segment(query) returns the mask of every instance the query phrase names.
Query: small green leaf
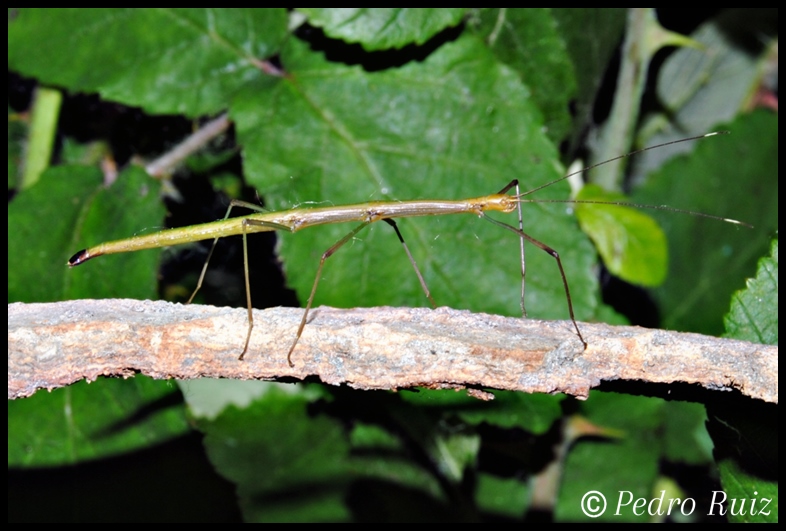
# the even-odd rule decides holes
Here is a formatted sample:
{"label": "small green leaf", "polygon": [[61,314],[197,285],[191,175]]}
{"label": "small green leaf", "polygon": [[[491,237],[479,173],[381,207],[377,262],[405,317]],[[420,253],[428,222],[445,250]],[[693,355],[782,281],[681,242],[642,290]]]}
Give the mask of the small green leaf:
{"label": "small green leaf", "polygon": [[745,290],[740,290],[734,294],[730,310],[724,319],[727,332],[724,336],[765,344],[778,345],[778,239],[772,242],[770,255],[760,260],[757,272],[755,277],[747,281]]}
{"label": "small green leaf", "polygon": [[[592,239],[606,266],[613,274],[630,283],[649,287],[661,284],[666,277],[668,266],[668,252],[665,235],[655,220],[637,209],[619,205],[577,203],[576,214],[582,229]],[[598,185],[586,185],[579,193],[577,197],[579,201],[630,202],[624,195],[606,192]]]}

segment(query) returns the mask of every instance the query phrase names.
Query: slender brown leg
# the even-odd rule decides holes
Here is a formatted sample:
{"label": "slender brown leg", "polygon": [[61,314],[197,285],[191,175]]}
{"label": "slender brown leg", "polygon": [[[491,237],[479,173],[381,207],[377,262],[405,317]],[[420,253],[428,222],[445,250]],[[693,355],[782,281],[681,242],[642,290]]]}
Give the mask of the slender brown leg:
{"label": "slender brown leg", "polygon": [[300,338],[307,321],[307,317],[311,307],[322,272],[325,261],[332,255],[342,246],[373,221],[367,221],[358,226],[328,249],[322,254],[310,295],[294,341],[287,355],[287,360],[290,367],[294,367],[291,356]]}
{"label": "slender brown leg", "polygon": [[390,219],[382,219],[388,224],[393,227],[398,237],[406,252],[419,280],[420,284],[431,304],[432,308],[436,308],[436,304],[417,265],[405,241],[394,220]]}
{"label": "slender brown leg", "polygon": [[573,307],[567,280],[559,255],[555,250],[543,243],[533,238],[521,230],[492,218],[483,213],[483,217],[494,224],[518,234],[520,238],[525,239],[539,248],[551,255],[556,260],[562,279],[567,299],[570,318],[573,323],[579,338],[586,351],[587,344],[582,335],[575,319]]}
{"label": "slender brown leg", "polygon": [[[252,225],[270,227],[280,230],[290,230],[289,227],[274,223],[251,219],[244,219],[242,225],[243,229],[242,236],[243,242],[244,264],[245,284],[247,303],[248,320],[249,326],[243,350],[238,359],[242,361],[248,348],[253,327],[253,315],[250,291],[250,284],[248,258],[247,241],[247,233],[246,228]],[[244,207],[249,204],[243,204]]]}
{"label": "slender brown leg", "polygon": [[[243,229],[242,236],[243,240],[244,266],[247,306],[249,327],[243,350],[238,359],[243,360],[248,348],[253,327],[253,318],[250,289],[247,243],[247,234],[246,227],[250,225],[266,226],[278,230],[290,230],[289,227],[274,223],[255,220],[244,220],[242,224]],[[196,288],[186,303],[188,304],[192,302],[196,294],[202,286],[203,282],[209,262],[216,247],[219,237],[214,240],[203,267]],[[232,200],[226,214],[223,219],[227,220],[233,207],[243,207],[256,211],[265,212],[262,208],[257,205],[243,201],[237,200]]]}

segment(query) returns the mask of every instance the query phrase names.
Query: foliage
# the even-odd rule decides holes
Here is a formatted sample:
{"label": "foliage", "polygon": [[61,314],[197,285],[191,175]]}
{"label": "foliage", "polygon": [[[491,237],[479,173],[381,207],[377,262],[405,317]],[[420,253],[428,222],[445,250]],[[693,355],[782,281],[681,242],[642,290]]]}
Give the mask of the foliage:
{"label": "foliage", "polygon": [[[47,121],[51,138],[60,140],[53,166],[21,182],[25,167],[43,167],[24,147],[26,136],[9,104],[9,187],[17,193],[9,205],[9,303],[107,297],[151,297],[185,290],[169,282],[171,260],[154,251],[106,257],[72,271],[64,266],[70,254],[90,244],[156,230],[188,211],[192,224],[220,216],[183,203],[205,182],[245,200],[246,184],[259,192],[267,209],[284,210],[300,205],[482,196],[497,191],[515,177],[526,191],[560,178],[565,171],[556,144],[575,146],[592,126],[592,105],[624,30],[625,12],[590,10],[398,10],[59,9],[9,11],[9,70],[66,92],[63,117],[80,93],[97,93],[117,120],[130,115],[148,124],[128,139],[111,123],[112,135],[94,134],[90,142]],[[127,458],[152,475],[128,481],[137,512],[127,513],[128,500],[69,499],[74,519],[237,518],[237,513],[210,513],[208,500],[235,489],[242,517],[250,521],[407,520],[520,520],[544,512],[559,520],[585,520],[580,504],[587,490],[651,499],[668,483],[670,496],[703,496],[719,486],[703,404],[633,396],[661,392],[640,387],[621,393],[594,392],[584,404],[565,397],[494,392],[495,400],[485,403],[454,391],[358,392],[319,385],[234,382],[153,382],[140,377],[128,381],[102,380],[9,403],[9,492],[9,519],[64,519],[63,502],[35,498],[36,512],[25,513],[24,486],[37,493],[36,470],[72,490],[81,472],[93,466],[110,476]],[[636,201],[739,218],[757,227],[752,231],[670,212],[657,216],[669,243],[669,272],[651,271],[651,261],[666,264],[666,250],[622,260],[633,278],[667,278],[657,295],[667,327],[720,334],[732,293],[744,286],[777,229],[777,117],[753,107],[750,96],[764,85],[768,49],[752,50],[717,35],[736,18],[724,13],[698,29],[695,39],[714,28],[712,45],[689,53],[716,58],[707,71],[735,65],[735,89],[722,98],[727,82],[707,74],[708,84],[681,86],[652,72],[667,108],[658,114],[637,99],[621,101],[648,114],[633,143],[670,129],[729,129],[733,135],[704,140],[681,157],[646,161],[647,170],[633,182]],[[398,223],[439,305],[512,315],[519,313],[517,244],[509,233],[470,216],[405,220]],[[337,306],[426,304],[420,286],[385,225],[368,228],[329,261],[315,303]],[[596,252],[562,202],[525,204],[525,231],[561,253],[578,320],[624,320],[601,301]],[[132,155],[150,158],[187,134],[189,121],[145,116],[120,105],[138,107],[147,115],[182,115],[191,120],[228,110],[235,131],[188,160],[175,179],[155,180],[129,163]],[[351,228],[329,226],[281,236],[276,248],[288,283],[302,302],[307,297],[320,254]],[[527,309],[533,318],[565,319],[568,310],[554,259],[533,249],[527,253]],[[204,434],[202,460],[171,471],[158,452],[195,429]],[[612,213],[610,221],[594,222],[594,241],[628,237]],[[572,196],[566,181],[540,190],[531,199],[567,200]],[[735,29],[775,38],[766,20],[736,17],[746,23]],[[698,57],[679,52],[663,66],[678,69]],[[162,498],[185,512],[154,513]],[[777,499],[777,482],[768,477],[760,491]],[[652,519],[629,510],[607,521]],[[149,131],[159,122],[172,129],[163,140]],[[158,480],[173,474],[182,480],[182,490]],[[696,94],[719,103],[693,109]],[[42,504],[60,509],[55,517],[38,512]],[[252,275],[252,286],[264,290],[268,280]],[[200,261],[205,257],[196,245],[185,252]],[[234,288],[243,302],[242,281],[231,276]],[[118,512],[89,512],[92,504]],[[771,303],[756,313],[772,317]],[[120,162],[119,177],[106,168]]]}

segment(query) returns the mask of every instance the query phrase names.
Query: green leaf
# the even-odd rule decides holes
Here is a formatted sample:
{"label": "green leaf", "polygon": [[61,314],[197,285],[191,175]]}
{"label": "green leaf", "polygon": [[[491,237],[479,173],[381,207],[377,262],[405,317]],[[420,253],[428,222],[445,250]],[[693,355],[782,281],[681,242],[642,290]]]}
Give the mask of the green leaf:
{"label": "green leaf", "polygon": [[[578,9],[563,10],[534,9],[482,8],[473,11],[467,22],[468,28],[481,36],[498,59],[517,71],[530,87],[534,100],[544,115],[549,137],[557,143],[570,134],[575,120],[567,111],[577,98],[583,100],[578,104],[583,112],[593,103],[590,94],[594,94],[607,68],[608,59],[621,38],[624,25],[624,10]],[[581,91],[577,90],[579,83],[584,83]]]}
{"label": "green leaf", "polygon": [[[593,107],[599,90],[606,76],[609,63],[613,58],[624,34],[628,10],[619,8],[587,8],[577,9],[551,9],[556,25],[565,42],[565,47],[571,59],[576,79],[577,93],[568,101],[568,105],[576,110],[571,123],[576,124],[594,124]],[[537,92],[536,97],[540,100],[548,99],[556,87],[545,87]],[[573,126],[570,131],[574,144],[583,132]]]}
{"label": "green leaf", "polygon": [[555,509],[555,519],[559,521],[573,521],[586,518],[586,514],[582,511],[582,499],[589,490],[596,490],[604,494],[609,505],[605,513],[599,517],[599,521],[646,521],[648,514],[638,515],[633,513],[632,506],[623,507],[619,515],[615,515],[616,504],[624,492],[630,492],[633,498],[650,498],[651,490],[658,476],[658,461],[661,456],[663,443],[659,434],[665,402],[660,399],[622,395],[592,391],[589,400],[581,404],[580,413],[593,423],[604,428],[615,428],[625,431],[622,438],[599,443],[591,439],[577,442],[565,462],[561,488]]}
{"label": "green leaf", "polygon": [[65,299],[65,290],[68,258],[76,249],[71,248],[73,228],[80,214],[80,206],[85,197],[94,191],[101,178],[98,169],[83,167],[70,168],[56,167],[45,171],[38,183],[16,196],[8,208],[8,302],[47,302]]}
{"label": "green leaf", "polygon": [[720,475],[722,490],[713,492],[715,514],[720,514],[733,522],[778,522],[778,458],[779,452],[778,405],[727,393],[708,404],[709,430],[715,445],[714,455]]}
{"label": "green leaf", "polygon": [[[365,479],[373,481],[377,488],[371,496],[378,497],[377,492],[384,495],[386,488],[406,489],[412,492],[418,492],[423,496],[437,501],[442,498],[440,482],[426,467],[411,458],[409,444],[393,430],[381,426],[357,422],[350,433],[353,457],[352,468]],[[376,503],[386,504],[392,500],[374,499]],[[474,463],[477,451],[473,451],[471,456]]]}
{"label": "green leaf", "polygon": [[412,43],[423,44],[441,30],[459,24],[466,10],[462,8],[443,8],[435,9],[413,8],[299,8],[298,10],[306,15],[309,23],[318,27],[322,27],[328,36],[350,42],[359,43],[368,51],[399,48]]}
{"label": "green leaf", "polygon": [[80,382],[64,388],[57,389],[50,393],[40,391],[30,398],[8,401],[8,467],[36,467],[69,465],[130,452],[162,443],[189,431],[177,389],[170,383],[139,376],[130,380],[102,379],[92,383]]}
{"label": "green leaf", "polygon": [[[748,400],[741,397],[712,406],[711,425],[723,490],[716,493],[718,503],[725,502],[723,509],[731,522],[778,522],[778,478],[774,471],[778,470],[778,438],[777,405]],[[778,239],[771,241],[770,255],[760,259],[755,278],[748,279],[746,288],[734,294],[729,312],[725,317],[726,337],[774,345],[778,345]]]}
{"label": "green leaf", "polygon": [[307,401],[304,397],[280,392],[268,392],[242,411],[230,406],[213,421],[198,421],[199,428],[206,433],[205,444],[209,457],[219,473],[237,484],[240,505],[247,521],[331,521],[347,519],[348,514],[342,502],[349,481],[348,444],[341,425],[336,421],[324,416],[309,417],[306,410]]}
{"label": "green leaf", "polygon": [[517,478],[502,478],[485,473],[480,473],[477,478],[476,499],[479,508],[496,516],[501,515],[507,518],[518,519],[526,512],[530,497],[530,486]]}
{"label": "green leaf", "polygon": [[[102,267],[82,266],[73,270],[67,267],[67,260],[79,247],[128,236],[150,221],[163,219],[164,211],[158,195],[158,184],[137,167],[123,171],[113,186],[105,189],[99,170],[84,166],[57,166],[45,170],[37,184],[21,192],[9,205],[9,301],[45,302],[77,298],[102,298],[124,296],[156,298],[158,254],[154,251],[107,257]],[[9,402],[9,463],[15,466],[47,466],[78,462],[128,452],[162,442],[188,431],[181,407],[173,408],[165,402],[173,391],[171,383],[139,377],[127,380],[102,379],[88,386],[83,382],[49,393],[40,391],[30,398]]]}
{"label": "green leaf", "polygon": [[778,226],[778,118],[768,111],[756,111],[720,128],[731,130],[731,135],[710,137],[697,143],[695,152],[689,157],[675,158],[659,171],[651,175],[645,186],[632,193],[632,201],[640,204],[663,205],[692,211],[737,219],[753,225],[753,229],[696,216],[657,211],[651,212],[666,233],[669,243],[670,270],[666,282],[653,292],[662,312],[662,328],[720,335],[732,293],[743,287],[746,278],[754,275],[757,259],[766,253],[772,235]]}
{"label": "green leaf", "polygon": [[[75,250],[104,242],[162,230],[161,222],[164,218],[165,212],[159,196],[160,184],[137,167],[129,167],[119,175],[117,181],[107,188],[101,187],[81,205],[80,217],[74,225],[71,248]],[[129,297],[143,299],[155,299],[157,292],[157,271],[162,249],[154,249],[140,252],[101,256],[102,264],[85,264],[67,271],[66,295],[68,299]]]}
{"label": "green leaf", "polygon": [[725,317],[726,337],[771,345],[778,345],[778,240],[774,240],[771,245],[769,256],[761,259],[755,277],[747,281],[746,290],[741,290],[734,294],[729,312]]}
{"label": "green leaf", "polygon": [[153,220],[160,222],[164,216],[164,210],[157,193],[158,184],[138,169],[132,168],[123,172],[116,183],[108,189],[103,188],[101,174],[97,169],[84,166],[58,166],[45,171],[36,185],[19,194],[9,205],[9,260],[8,264],[9,302],[46,302],[79,298],[106,298],[125,296],[144,299],[155,297],[158,255],[155,251],[118,255],[104,260],[103,267],[84,266],[71,270],[65,265],[74,252],[89,245],[132,235]]}
{"label": "green leaf", "polygon": [[287,35],[287,15],[283,9],[122,9],[24,9],[9,24],[9,68],[46,83],[65,86],[74,91],[98,92],[102,97],[129,105],[143,106],[150,113],[179,113],[191,116],[217,112],[226,107],[234,94],[251,80],[263,76],[259,67],[261,61],[275,54]]}
{"label": "green leaf", "polygon": [[[576,214],[582,229],[593,241],[609,271],[620,278],[630,283],[645,286],[656,286],[662,283],[667,273],[668,252],[665,235],[654,219],[640,210],[619,205],[612,205],[577,203]],[[579,201],[629,202],[628,198],[621,194],[607,192],[597,185],[587,185],[582,188],[576,198]]]}
{"label": "green leaf", "polygon": [[713,462],[712,450],[713,444],[706,430],[707,413],[704,404],[676,401],[671,401],[665,403],[663,416],[664,422],[663,430],[664,450],[664,458],[674,463],[680,463],[692,465],[706,465]]}
{"label": "green leaf", "polygon": [[730,522],[741,523],[777,523],[779,519],[778,510],[779,492],[778,481],[765,481],[755,475],[749,473],[734,460],[726,460],[719,464],[722,479],[724,483],[724,490],[713,492],[717,495],[714,501],[718,504],[727,504],[721,508],[715,506],[715,514],[727,516]]}

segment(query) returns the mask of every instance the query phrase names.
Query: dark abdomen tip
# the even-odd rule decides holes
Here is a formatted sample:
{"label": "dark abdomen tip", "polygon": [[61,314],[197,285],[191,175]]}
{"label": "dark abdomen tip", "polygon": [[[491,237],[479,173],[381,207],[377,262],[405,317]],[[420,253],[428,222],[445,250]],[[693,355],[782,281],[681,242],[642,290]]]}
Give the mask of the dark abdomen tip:
{"label": "dark abdomen tip", "polygon": [[79,265],[87,260],[92,257],[87,251],[86,249],[83,249],[73,255],[68,261],[68,265],[72,267]]}

